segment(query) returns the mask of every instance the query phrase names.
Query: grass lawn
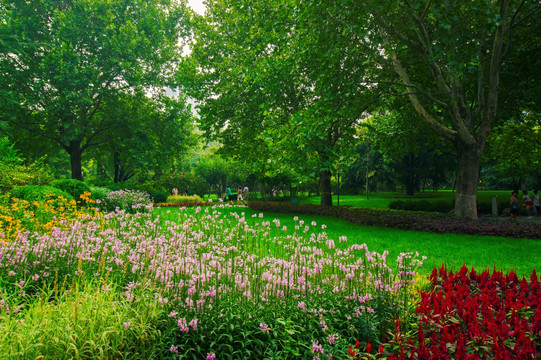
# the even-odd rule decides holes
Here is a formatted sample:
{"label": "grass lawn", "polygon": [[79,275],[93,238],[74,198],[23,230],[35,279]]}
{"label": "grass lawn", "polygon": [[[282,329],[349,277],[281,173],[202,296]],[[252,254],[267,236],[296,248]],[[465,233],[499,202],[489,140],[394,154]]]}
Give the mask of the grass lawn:
{"label": "grass lawn", "polygon": [[[363,226],[350,223],[344,220],[327,217],[311,215],[298,216],[307,223],[316,222],[319,228],[324,223],[327,227],[324,231],[340,246],[337,240],[339,236],[347,236],[348,241],[344,246],[349,246],[354,243],[366,243],[369,250],[381,253],[385,250],[389,251],[389,258],[393,263],[397,256],[402,252],[416,251],[428,258],[419,272],[429,274],[435,266],[439,267],[445,262],[450,269],[458,269],[465,263],[469,268],[473,267],[479,270],[487,268],[507,271],[515,270],[519,276],[523,275],[529,276],[533,270],[541,264],[541,240],[521,239],[484,236],[429,233]],[[290,230],[294,227],[293,214],[285,214],[267,213],[263,215],[267,222],[277,219]],[[244,212],[248,220],[255,211],[247,208],[222,209],[223,213],[235,211],[239,213]],[[166,208],[155,211],[164,212]]]}
{"label": "grass lawn", "polygon": [[[390,192],[385,192],[369,193],[369,199],[367,200],[365,195],[340,195],[340,205],[347,205],[357,207],[382,208],[387,208],[391,202],[398,200],[428,200],[453,202],[455,197],[456,192],[445,190],[441,190],[436,192],[429,191],[425,192],[417,193],[413,196],[409,196],[404,193]],[[489,191],[478,191],[477,196],[478,202],[490,202],[492,196],[498,196],[499,200],[504,199],[508,200],[510,198],[511,190],[493,190]],[[313,196],[309,198],[301,198],[299,203],[320,204],[320,196]],[[333,194],[333,205],[337,204],[338,197]]]}

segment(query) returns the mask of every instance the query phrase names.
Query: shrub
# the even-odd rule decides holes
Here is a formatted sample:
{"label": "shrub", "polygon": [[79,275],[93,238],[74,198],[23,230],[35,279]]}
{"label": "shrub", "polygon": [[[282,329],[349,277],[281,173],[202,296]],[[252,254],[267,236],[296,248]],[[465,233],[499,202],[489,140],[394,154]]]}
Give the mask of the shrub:
{"label": "shrub", "polygon": [[114,211],[118,208],[126,211],[132,213],[144,211],[152,208],[152,203],[149,196],[146,192],[129,190],[119,190],[110,192],[105,199],[101,200],[100,204],[103,209],[107,211]]}
{"label": "shrub", "polygon": [[90,186],[82,181],[75,179],[59,179],[61,180],[56,180],[51,183],[51,186],[55,187],[64,191],[70,194],[74,199],[78,200],[81,194],[83,194],[87,191],[90,192]]}
{"label": "shrub", "polygon": [[311,204],[293,205],[287,203],[267,202],[250,202],[248,206],[256,211],[301,214],[309,214],[333,216],[361,225],[378,226],[394,228],[405,230],[411,230],[442,233],[470,234],[541,239],[541,226],[534,224],[530,224],[484,220],[475,221],[457,218],[453,215],[427,212],[412,212],[393,210],[362,208],[354,208],[346,206],[323,207]]}
{"label": "shrub", "polygon": [[148,191],[150,197],[153,203],[162,203],[167,201],[168,195],[167,193],[160,191]]}
{"label": "shrub", "polygon": [[30,185],[14,189],[10,192],[10,196],[16,198],[29,201],[45,201],[50,195],[54,195],[55,198],[61,196],[68,200],[72,200],[73,198],[70,194],[60,189],[51,186],[43,185]]}
{"label": "shrub", "polygon": [[454,209],[454,204],[444,201],[433,201],[421,200],[419,201],[394,201],[389,204],[389,209],[397,210],[414,211],[421,211],[434,212],[447,213]]}
{"label": "shrub", "polygon": [[200,197],[196,195],[192,196],[182,196],[178,195],[176,196],[170,195],[172,196],[167,196],[166,202],[170,204],[177,204],[198,203],[202,203],[203,201]]}
{"label": "shrub", "polygon": [[112,190],[109,189],[105,187],[91,186],[90,185],[91,198],[95,200],[102,200],[106,198],[107,196]]}
{"label": "shrub", "polygon": [[49,169],[43,164],[43,159],[40,159],[30,165],[18,164],[7,164],[0,161],[0,192],[9,192],[14,188],[29,185],[44,185],[48,184],[53,180],[53,176]]}

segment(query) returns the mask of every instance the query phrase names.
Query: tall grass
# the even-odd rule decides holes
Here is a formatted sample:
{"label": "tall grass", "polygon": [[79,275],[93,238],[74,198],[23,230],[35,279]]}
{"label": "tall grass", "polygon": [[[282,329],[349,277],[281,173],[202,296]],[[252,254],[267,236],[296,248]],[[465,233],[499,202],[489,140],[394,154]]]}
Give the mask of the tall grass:
{"label": "tall grass", "polygon": [[[8,296],[6,289],[7,284],[3,284],[2,302],[0,317],[0,354],[2,359],[89,359],[94,358],[107,359],[145,359],[155,357],[159,353],[160,335],[157,329],[160,310],[158,302],[151,298],[144,301],[127,301],[114,283],[96,280],[84,281],[84,277],[78,276],[74,286],[59,292],[45,286],[32,296]],[[19,292],[25,292],[29,286],[15,284]]]}

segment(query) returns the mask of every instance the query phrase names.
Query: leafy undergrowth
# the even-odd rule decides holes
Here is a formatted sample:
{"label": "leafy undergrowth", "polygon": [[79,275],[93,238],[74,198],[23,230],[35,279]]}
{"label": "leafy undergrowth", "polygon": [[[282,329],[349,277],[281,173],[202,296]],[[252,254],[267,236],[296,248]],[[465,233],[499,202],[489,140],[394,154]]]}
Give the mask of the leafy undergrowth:
{"label": "leafy undergrowth", "polygon": [[256,211],[280,213],[308,214],[332,216],[346,220],[355,224],[386,227],[407,230],[423,231],[427,232],[484,235],[537,239],[541,239],[541,226],[534,224],[528,224],[508,222],[476,221],[462,219],[446,214],[377,209],[363,208],[354,208],[346,206],[336,207],[325,207],[309,204],[296,205],[274,202],[250,202],[249,207]]}

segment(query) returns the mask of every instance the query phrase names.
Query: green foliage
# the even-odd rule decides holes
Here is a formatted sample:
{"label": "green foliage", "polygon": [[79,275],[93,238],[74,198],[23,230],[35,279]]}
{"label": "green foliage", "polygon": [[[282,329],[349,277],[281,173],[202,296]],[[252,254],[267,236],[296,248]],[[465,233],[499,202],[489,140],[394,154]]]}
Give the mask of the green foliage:
{"label": "green foliage", "polygon": [[535,186],[541,186],[541,116],[535,112],[522,116],[516,121],[506,123],[496,128],[490,136],[489,150],[488,153],[491,159],[495,161],[495,167],[500,179],[512,179],[514,183],[520,183],[520,179],[532,179],[530,182]]}
{"label": "green foliage", "polygon": [[192,196],[188,196],[180,195],[175,196],[171,195],[172,196],[167,196],[166,202],[170,204],[179,204],[192,203],[194,202],[199,203],[203,202],[202,198],[196,195]]}
{"label": "green foliage", "polygon": [[45,158],[43,157],[28,165],[24,163],[24,159],[10,142],[6,136],[0,139],[0,192],[9,192],[12,188],[28,185],[43,185],[48,184],[53,180],[53,176],[51,172],[44,162]]}
{"label": "green foliage", "polygon": [[149,195],[153,203],[159,203],[166,202],[168,197],[168,194],[164,192],[158,191],[148,191]]}
{"label": "green foliage", "polygon": [[157,326],[160,310],[156,302],[127,301],[116,284],[95,280],[86,282],[79,278],[69,291],[64,291],[55,296],[55,290],[46,286],[31,298],[19,298],[5,293],[12,290],[32,292],[31,286],[24,286],[22,290],[17,284],[3,283],[0,289],[0,298],[8,301],[1,306],[12,311],[0,311],[0,358],[21,358],[71,359],[75,358],[146,359],[155,358],[160,344],[160,335]]}
{"label": "green foliage", "polygon": [[29,185],[27,186],[21,187],[13,189],[10,193],[10,196],[13,197],[29,201],[43,201],[47,200],[49,196],[53,195],[55,197],[61,196],[68,200],[73,199],[72,195],[60,189],[51,186],[43,185]]}
{"label": "green foliage", "polygon": [[74,199],[79,200],[80,195],[87,191],[90,191],[90,186],[82,181],[75,179],[62,179],[53,181],[50,185],[66,192],[71,195]]}
{"label": "green foliage", "polygon": [[91,186],[90,185],[91,198],[95,200],[100,199],[105,199],[107,196],[112,190],[105,187]]}
{"label": "green foliage", "polygon": [[442,201],[429,201],[425,200],[415,201],[405,201],[397,200],[399,201],[394,201],[389,204],[389,209],[399,210],[414,211],[421,211],[434,212],[447,213],[453,210],[454,204],[450,202]]}
{"label": "green foliage", "polygon": [[145,87],[163,88],[166,75],[172,72],[164,70],[180,55],[179,39],[188,35],[188,23],[185,8],[174,1],[164,0],[115,2],[107,0],[77,0],[65,2],[39,0],[29,3],[22,1],[3,3],[2,8],[5,21],[0,24],[0,38],[5,46],[1,47],[0,66],[2,74],[0,86],[6,93],[0,106],[1,119],[9,122],[12,129],[21,129],[41,136],[40,141],[51,141],[71,156],[72,178],[81,178],[81,157],[85,150],[103,143],[107,136],[115,135],[124,130],[121,125],[125,118],[113,119],[101,116],[104,104],[112,101],[122,92],[135,93]]}

